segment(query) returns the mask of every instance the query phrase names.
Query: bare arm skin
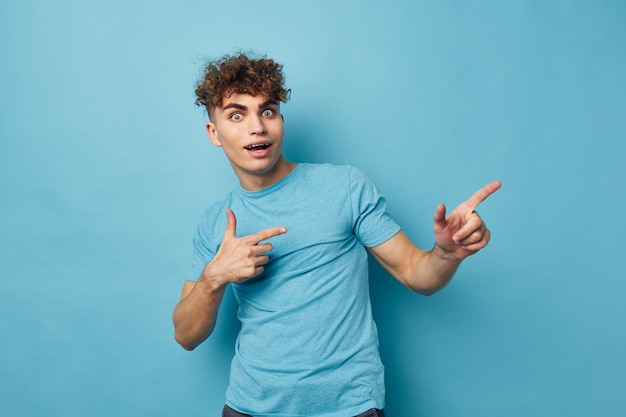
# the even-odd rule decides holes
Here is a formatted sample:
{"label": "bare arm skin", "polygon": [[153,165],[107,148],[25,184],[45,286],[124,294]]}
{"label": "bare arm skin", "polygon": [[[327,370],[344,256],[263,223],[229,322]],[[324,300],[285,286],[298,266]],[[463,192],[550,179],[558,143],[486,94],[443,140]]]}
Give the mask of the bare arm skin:
{"label": "bare arm skin", "polygon": [[474,210],[477,206],[501,186],[500,181],[494,181],[473,194],[470,198],[456,208],[446,218],[446,207],[441,203],[434,214],[434,222],[435,244],[432,250],[424,251],[415,246],[402,230],[383,244],[368,249],[377,260],[388,272],[411,290],[426,295],[430,295],[442,289],[451,279],[463,259],[474,254],[486,246],[490,238],[490,233],[485,224],[480,217]]}
{"label": "bare arm skin", "polygon": [[226,286],[230,283],[242,282],[263,272],[263,267],[269,260],[268,254],[272,249],[272,245],[268,243],[260,243],[272,237],[285,233],[287,228],[281,227],[269,228],[252,235],[236,238],[236,218],[231,209],[227,210],[228,220],[225,234],[220,247],[214,258],[207,264],[197,282],[186,281],[184,285],[180,300],[173,312],[173,319],[175,330],[175,339],[185,349],[192,350],[204,341],[212,332],[215,326],[218,310],[221,303]]}

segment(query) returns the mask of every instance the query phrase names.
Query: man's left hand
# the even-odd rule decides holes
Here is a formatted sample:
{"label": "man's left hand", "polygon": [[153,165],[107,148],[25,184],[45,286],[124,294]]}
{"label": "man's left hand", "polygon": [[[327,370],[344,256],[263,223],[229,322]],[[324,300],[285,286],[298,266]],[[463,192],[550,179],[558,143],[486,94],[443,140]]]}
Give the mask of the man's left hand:
{"label": "man's left hand", "polygon": [[443,257],[450,257],[459,261],[477,252],[486,246],[490,238],[490,232],[483,221],[475,210],[479,204],[501,187],[501,181],[493,181],[475,193],[466,201],[462,203],[446,216],[446,207],[441,203],[434,214],[435,251],[438,247],[443,252]]}

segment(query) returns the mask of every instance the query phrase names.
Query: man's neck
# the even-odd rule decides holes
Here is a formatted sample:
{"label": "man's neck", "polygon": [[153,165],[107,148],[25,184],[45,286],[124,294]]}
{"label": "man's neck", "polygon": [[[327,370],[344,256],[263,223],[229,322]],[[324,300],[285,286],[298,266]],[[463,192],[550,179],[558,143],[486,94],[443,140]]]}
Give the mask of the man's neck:
{"label": "man's neck", "polygon": [[242,188],[247,191],[259,191],[272,185],[281,180],[292,172],[298,164],[287,161],[282,157],[270,171],[264,173],[258,174],[246,172],[235,172],[239,179]]}

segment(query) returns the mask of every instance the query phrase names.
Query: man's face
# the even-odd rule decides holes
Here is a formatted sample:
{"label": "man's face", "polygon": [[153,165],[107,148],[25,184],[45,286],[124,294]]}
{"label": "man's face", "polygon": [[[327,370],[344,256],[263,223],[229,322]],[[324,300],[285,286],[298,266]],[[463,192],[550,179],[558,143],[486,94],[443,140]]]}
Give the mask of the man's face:
{"label": "man's face", "polygon": [[259,181],[272,183],[275,176],[280,176],[285,162],[282,156],[282,147],[284,131],[283,119],[277,102],[262,95],[254,96],[243,94],[234,94],[223,100],[222,106],[214,109],[211,122],[206,125],[210,140],[214,145],[222,147],[240,181],[245,189],[249,179],[259,184]]}

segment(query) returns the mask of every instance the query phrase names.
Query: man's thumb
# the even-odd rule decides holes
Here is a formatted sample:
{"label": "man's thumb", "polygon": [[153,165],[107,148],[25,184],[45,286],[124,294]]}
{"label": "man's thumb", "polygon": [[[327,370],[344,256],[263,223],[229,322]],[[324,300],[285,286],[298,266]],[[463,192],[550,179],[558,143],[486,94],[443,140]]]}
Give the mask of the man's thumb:
{"label": "man's thumb", "polygon": [[236,238],[236,218],[234,213],[229,207],[227,210],[227,221],[226,230],[224,235],[225,239],[227,237],[232,238]]}

